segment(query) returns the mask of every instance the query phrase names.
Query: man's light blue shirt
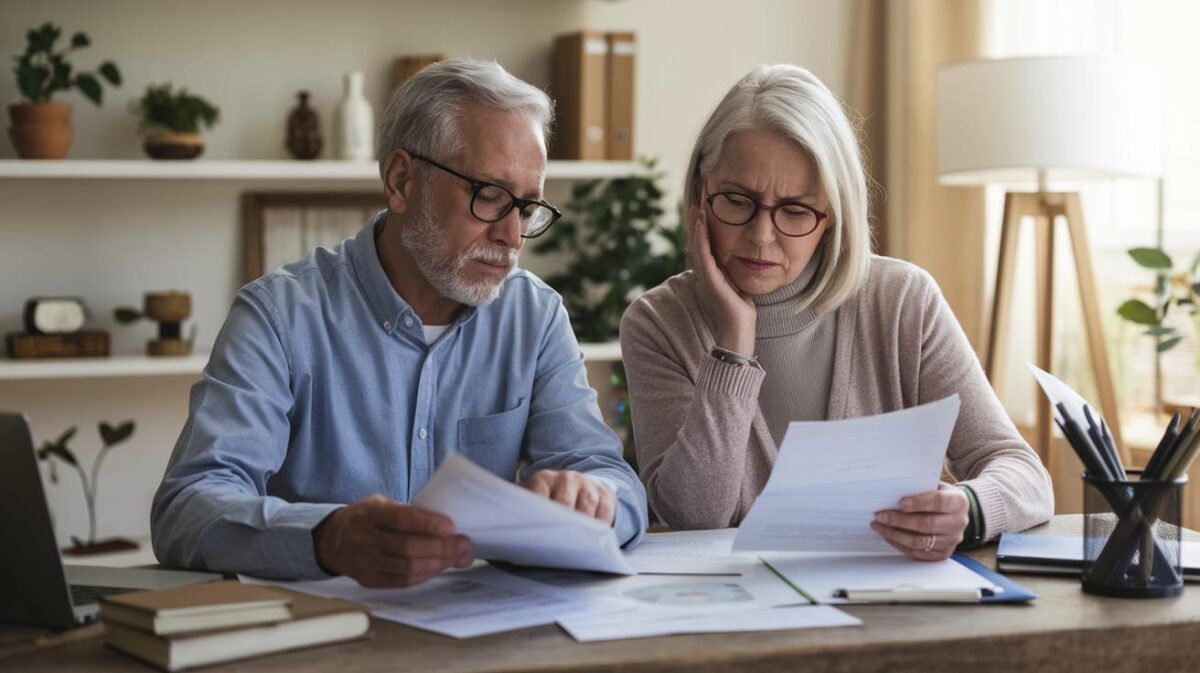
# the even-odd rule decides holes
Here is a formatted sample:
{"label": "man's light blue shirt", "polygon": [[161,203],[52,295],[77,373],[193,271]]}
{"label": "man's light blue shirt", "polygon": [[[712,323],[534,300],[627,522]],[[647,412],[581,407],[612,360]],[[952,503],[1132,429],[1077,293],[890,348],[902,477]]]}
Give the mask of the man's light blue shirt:
{"label": "man's light blue shirt", "polygon": [[315,559],[311,529],[339,506],[379,492],[404,503],[413,499],[443,460],[456,451],[501,477],[523,481],[540,469],[577,470],[616,487],[618,506],[614,529],[621,543],[635,542],[645,530],[647,515],[644,487],[621,455],[621,442],[602,420],[568,317],[558,294],[526,270],[517,269],[508,276],[496,301],[478,308],[467,308],[439,338],[427,346],[419,317],[391,286],[376,253],[375,234],[386,213],[380,213],[355,236],[331,250],[318,247],[306,259],[279,269],[240,289],[201,379],[191,390],[189,415],[154,500],[151,518],[154,551],[162,563],[185,567],[279,578],[326,578]]}

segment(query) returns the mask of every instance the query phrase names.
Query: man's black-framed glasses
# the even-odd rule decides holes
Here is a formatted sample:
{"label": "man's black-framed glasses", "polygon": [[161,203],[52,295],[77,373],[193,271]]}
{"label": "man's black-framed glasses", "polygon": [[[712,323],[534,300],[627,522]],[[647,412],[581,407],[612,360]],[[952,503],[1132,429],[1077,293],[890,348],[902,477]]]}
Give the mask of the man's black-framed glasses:
{"label": "man's black-framed glasses", "polygon": [[711,211],[718,220],[731,226],[742,226],[752,221],[760,210],[767,210],[774,226],[781,234],[791,237],[802,237],[812,233],[828,215],[812,207],[796,201],[784,201],[771,206],[767,206],[742,193],[734,191],[726,191],[709,194],[705,197]]}
{"label": "man's black-framed glasses", "polygon": [[515,207],[520,215],[522,238],[530,239],[538,237],[550,228],[562,215],[561,211],[544,200],[532,200],[519,198],[505,187],[470,177],[426,157],[410,152],[410,157],[427,163],[469,183],[472,193],[470,208],[471,214],[480,221],[490,223],[504,219]]}

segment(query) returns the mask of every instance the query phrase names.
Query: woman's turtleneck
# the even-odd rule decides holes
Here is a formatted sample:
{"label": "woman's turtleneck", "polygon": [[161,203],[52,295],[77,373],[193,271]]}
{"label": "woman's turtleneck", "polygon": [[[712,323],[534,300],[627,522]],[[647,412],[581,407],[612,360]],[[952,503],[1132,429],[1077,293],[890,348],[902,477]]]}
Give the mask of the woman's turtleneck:
{"label": "woman's turtleneck", "polygon": [[818,317],[816,312],[810,307],[796,311],[800,296],[813,280],[820,265],[823,246],[819,246],[797,278],[790,283],[768,293],[752,297],[757,309],[756,338],[770,338],[789,335],[803,330],[814,323]]}
{"label": "woman's turtleneck", "polygon": [[834,357],[836,325],[836,310],[818,314],[811,306],[798,310],[799,298],[816,276],[824,246],[820,246],[795,281],[769,293],[753,297],[757,310],[756,333],[756,354],[766,374],[759,396],[759,404],[771,434],[777,446],[791,421],[822,420],[826,418]]}

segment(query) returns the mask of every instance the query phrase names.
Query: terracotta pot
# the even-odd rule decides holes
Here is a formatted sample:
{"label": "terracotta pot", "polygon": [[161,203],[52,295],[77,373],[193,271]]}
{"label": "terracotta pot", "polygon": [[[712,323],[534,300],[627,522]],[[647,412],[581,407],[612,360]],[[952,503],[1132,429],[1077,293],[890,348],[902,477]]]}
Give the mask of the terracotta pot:
{"label": "terracotta pot", "polygon": [[22,103],[8,106],[10,118],[12,125],[9,129],[9,136],[17,155],[24,159],[64,159],[68,154],[73,135],[73,130],[70,123],[72,108],[69,104],[48,102],[49,103]]}
{"label": "terracotta pot", "polygon": [[186,159],[192,159],[200,155],[204,149],[204,143],[202,135],[198,133],[185,134],[166,132],[158,132],[147,136],[143,146],[146,153],[152,158],[173,160]]}

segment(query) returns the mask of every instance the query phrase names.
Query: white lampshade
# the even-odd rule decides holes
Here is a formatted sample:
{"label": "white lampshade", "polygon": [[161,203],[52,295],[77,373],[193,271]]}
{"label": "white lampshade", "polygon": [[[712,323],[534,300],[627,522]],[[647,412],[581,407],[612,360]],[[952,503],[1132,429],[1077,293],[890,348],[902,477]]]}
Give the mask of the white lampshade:
{"label": "white lampshade", "polygon": [[938,172],[942,184],[963,185],[1031,183],[1043,171],[1048,182],[1122,176],[1160,176],[1162,172],[1162,107],[1156,72],[1143,64],[1113,56],[1069,56],[967,61],[940,67],[937,78]]}

